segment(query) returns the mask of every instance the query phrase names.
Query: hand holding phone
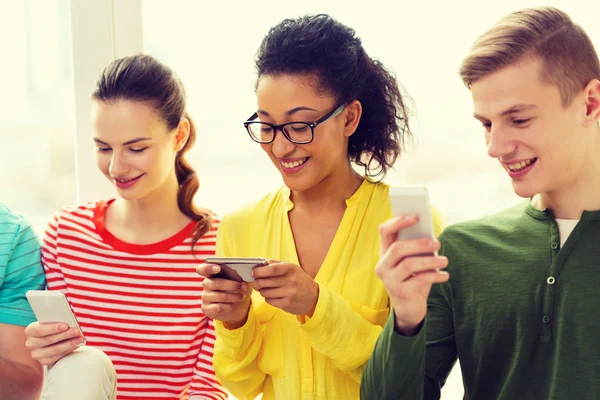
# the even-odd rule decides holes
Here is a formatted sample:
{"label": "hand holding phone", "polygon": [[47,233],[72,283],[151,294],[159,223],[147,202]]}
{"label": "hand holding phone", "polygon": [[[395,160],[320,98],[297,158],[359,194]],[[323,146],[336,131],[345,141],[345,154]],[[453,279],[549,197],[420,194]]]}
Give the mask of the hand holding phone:
{"label": "hand holding phone", "polygon": [[394,310],[397,332],[410,336],[416,334],[427,312],[427,300],[432,284],[446,282],[449,278],[448,273],[442,270],[449,264],[446,257],[436,256],[441,244],[434,237],[433,222],[427,189],[423,186],[407,186],[390,189],[390,200],[394,216],[405,216],[387,221],[380,226],[381,246],[381,256],[376,268],[376,274],[384,284]]}
{"label": "hand holding phone", "polygon": [[393,216],[406,215],[414,215],[418,216],[418,223],[400,230],[398,234],[398,240],[423,239],[421,238],[435,239],[428,189],[424,186],[418,185],[406,185],[408,186],[391,187],[389,193]]}
{"label": "hand holding phone", "polygon": [[267,260],[263,258],[251,258],[241,257],[237,258],[231,257],[209,257],[204,261],[208,264],[215,264],[220,266],[221,271],[213,276],[215,278],[227,279],[236,281],[237,282],[253,282],[254,280],[251,274],[252,269],[258,266],[267,265]]}
{"label": "hand holding phone", "polygon": [[31,352],[31,357],[44,365],[51,365],[86,343],[84,336],[64,294],[59,291],[30,290],[25,294],[38,320],[27,327],[25,331],[26,337],[26,346]]}
{"label": "hand holding phone", "polygon": [[268,264],[267,260],[262,258],[236,258],[210,257],[196,268],[196,272],[205,278],[202,283],[203,290],[202,301],[202,310],[207,317],[222,322],[227,329],[236,329],[244,325],[247,320],[251,302],[252,286],[253,278],[250,273],[254,267]]}

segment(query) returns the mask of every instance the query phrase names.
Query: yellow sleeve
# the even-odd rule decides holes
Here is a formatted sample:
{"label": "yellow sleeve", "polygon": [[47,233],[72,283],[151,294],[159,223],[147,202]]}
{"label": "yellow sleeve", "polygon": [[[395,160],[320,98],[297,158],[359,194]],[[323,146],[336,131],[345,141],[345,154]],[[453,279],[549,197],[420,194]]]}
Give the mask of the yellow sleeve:
{"label": "yellow sleeve", "polygon": [[382,326],[371,323],[359,313],[353,309],[350,303],[340,295],[330,291],[324,285],[320,285],[318,302],[312,318],[305,317],[298,319],[301,327],[304,331],[313,349],[329,358],[335,364],[337,368],[349,374],[355,382],[360,383],[363,370],[372,353],[378,338],[382,330]]}
{"label": "yellow sleeve", "polygon": [[434,231],[435,236],[438,237],[445,227],[446,225],[445,219],[441,212],[435,208],[436,207],[431,206],[431,210],[433,223]]}
{"label": "yellow sleeve", "polygon": [[[360,383],[363,370],[372,354],[374,348],[382,329],[382,325],[372,323],[355,310],[348,301],[341,296],[328,290],[324,285],[320,285],[318,302],[312,318],[298,318],[300,324],[313,348],[333,361],[337,368],[348,373],[356,382]],[[439,236],[445,225],[444,216],[432,206],[432,214],[435,234]]]}
{"label": "yellow sleeve", "polygon": [[[229,330],[219,321],[215,321],[215,327],[216,339],[213,358],[213,366],[218,380],[236,399],[253,399],[262,392],[266,376],[258,367],[258,356],[262,343],[262,337],[260,333],[260,325],[255,315],[252,304],[251,306],[246,324],[240,328],[233,330]],[[217,230],[217,256],[230,257],[236,256],[234,243],[232,239],[234,235],[229,228],[229,222],[225,217]]]}
{"label": "yellow sleeve", "polygon": [[266,376],[257,366],[258,357],[262,342],[260,332],[260,327],[251,305],[247,323],[239,329],[229,330],[219,321],[215,321],[216,339],[213,358],[213,365],[217,379],[238,400],[254,399],[262,392]]}

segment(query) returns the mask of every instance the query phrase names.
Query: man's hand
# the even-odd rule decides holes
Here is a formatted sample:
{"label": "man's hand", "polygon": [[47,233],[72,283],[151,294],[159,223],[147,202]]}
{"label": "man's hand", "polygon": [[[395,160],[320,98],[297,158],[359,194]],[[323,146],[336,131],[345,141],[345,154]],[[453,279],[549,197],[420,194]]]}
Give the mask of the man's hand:
{"label": "man's hand", "polygon": [[418,219],[414,215],[405,217],[397,217],[383,223],[379,228],[381,241],[380,260],[375,269],[377,276],[382,280],[390,298],[396,316],[396,331],[407,336],[414,335],[425,317],[427,309],[427,300],[433,284],[445,282],[449,279],[449,273],[439,270],[448,266],[448,258],[432,254],[440,248],[440,243],[436,240],[424,239],[397,241],[397,236],[399,231],[416,223]]}

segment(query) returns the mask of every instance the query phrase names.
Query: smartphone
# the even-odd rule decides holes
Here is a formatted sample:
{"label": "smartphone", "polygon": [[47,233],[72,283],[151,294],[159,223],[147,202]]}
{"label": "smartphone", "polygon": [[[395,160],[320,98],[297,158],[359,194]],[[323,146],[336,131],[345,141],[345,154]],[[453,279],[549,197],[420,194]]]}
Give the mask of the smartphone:
{"label": "smartphone", "polygon": [[219,278],[233,280],[239,282],[253,282],[254,278],[251,276],[251,272],[254,267],[267,264],[267,260],[263,258],[259,258],[241,257],[237,258],[231,257],[207,257],[204,263],[212,264],[216,264],[221,267],[221,271],[217,274],[213,275],[214,277]]}
{"label": "smartphone", "polygon": [[[60,322],[65,323],[72,328],[77,328],[83,334],[74,314],[70,307],[65,295],[61,291],[45,290],[30,290],[26,292],[26,296],[37,319],[41,323],[55,323]],[[84,341],[81,345],[85,345],[85,337]]]}
{"label": "smartphone", "polygon": [[405,185],[407,186],[391,187],[389,193],[392,212],[394,216],[403,215],[416,215],[420,218],[415,225],[401,230],[398,234],[398,240],[405,240],[426,238],[431,239],[435,238],[430,204],[428,191],[426,187],[421,185]]}

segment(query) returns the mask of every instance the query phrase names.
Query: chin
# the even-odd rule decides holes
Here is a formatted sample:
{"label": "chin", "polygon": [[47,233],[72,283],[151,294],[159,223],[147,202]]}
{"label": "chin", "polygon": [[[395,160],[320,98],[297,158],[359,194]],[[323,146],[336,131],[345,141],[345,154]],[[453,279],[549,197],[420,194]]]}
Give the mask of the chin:
{"label": "chin", "polygon": [[514,180],[512,184],[515,194],[523,198],[530,198],[541,192],[540,188],[534,185],[529,184],[525,182],[516,182]]}
{"label": "chin", "polygon": [[120,198],[124,200],[132,201],[133,200],[139,200],[146,196],[144,194],[137,190],[124,190],[117,188],[117,192]]}
{"label": "chin", "polygon": [[306,179],[300,179],[293,177],[282,175],[285,186],[289,188],[291,191],[298,192],[303,192],[315,186],[313,182]]}

